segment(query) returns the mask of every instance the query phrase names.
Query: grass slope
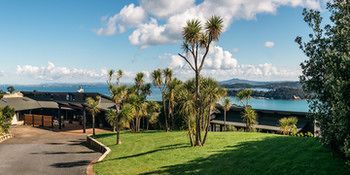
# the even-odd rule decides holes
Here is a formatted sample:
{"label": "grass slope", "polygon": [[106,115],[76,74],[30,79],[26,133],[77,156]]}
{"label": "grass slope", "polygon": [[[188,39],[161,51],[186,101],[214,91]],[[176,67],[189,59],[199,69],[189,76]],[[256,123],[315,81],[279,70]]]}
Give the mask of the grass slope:
{"label": "grass slope", "polygon": [[189,147],[186,132],[148,132],[146,133],[123,133],[121,136],[123,141],[122,145],[114,145],[115,141],[115,135],[111,133],[96,135],[97,139],[112,149],[112,151],[105,160],[94,165],[94,170],[98,175],[117,174],[141,174],[145,175],[152,174],[173,174],[177,175],[190,174],[350,174],[349,166],[345,165],[344,161],[334,156],[327,150],[314,138],[309,138],[293,137],[259,133],[227,132],[214,132],[209,134],[208,142],[204,147],[196,148]]}

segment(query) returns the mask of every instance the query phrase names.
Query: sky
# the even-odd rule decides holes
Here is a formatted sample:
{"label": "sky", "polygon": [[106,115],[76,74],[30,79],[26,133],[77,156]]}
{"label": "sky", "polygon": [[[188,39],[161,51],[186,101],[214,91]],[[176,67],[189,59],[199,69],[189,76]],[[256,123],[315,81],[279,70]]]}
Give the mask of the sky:
{"label": "sky", "polygon": [[125,73],[124,81],[130,82],[137,72],[143,72],[148,76],[154,69],[170,67],[174,70],[175,76],[183,80],[193,77],[193,73],[181,58],[176,55],[181,52],[181,32],[187,20],[198,19],[203,23],[212,15],[217,15],[222,17],[224,21],[224,30],[219,41],[214,43],[211,48],[202,73],[206,76],[210,76],[220,81],[235,78],[265,81],[290,80],[297,80],[301,73],[300,63],[307,59],[294,41],[296,36],[306,36],[310,32],[308,27],[303,20],[302,13],[303,8],[320,9],[325,16],[324,2],[317,0],[178,0],[73,0],[0,0],[0,84],[74,83],[105,82],[107,69],[122,69]]}

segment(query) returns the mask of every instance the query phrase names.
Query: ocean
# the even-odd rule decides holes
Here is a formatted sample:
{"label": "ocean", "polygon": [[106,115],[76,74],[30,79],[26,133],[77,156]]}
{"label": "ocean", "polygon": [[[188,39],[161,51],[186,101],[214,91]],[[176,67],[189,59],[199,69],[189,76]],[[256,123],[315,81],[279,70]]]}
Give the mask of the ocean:
{"label": "ocean", "polygon": [[[276,110],[283,111],[306,112],[308,111],[308,104],[306,100],[286,100],[264,99],[260,99],[254,98],[249,101],[250,105],[255,109]],[[16,85],[15,88],[18,91],[42,91],[63,92],[75,92],[79,89],[80,85],[72,84],[52,84],[48,85]],[[103,84],[91,84],[87,85],[83,85],[85,92],[97,92],[106,95],[110,95],[107,86]],[[147,98],[150,100],[161,100],[161,94],[158,88],[153,87],[151,88],[152,94]],[[239,101],[235,97],[231,97],[232,104],[240,105]],[[6,87],[5,85],[0,88],[6,91]]]}

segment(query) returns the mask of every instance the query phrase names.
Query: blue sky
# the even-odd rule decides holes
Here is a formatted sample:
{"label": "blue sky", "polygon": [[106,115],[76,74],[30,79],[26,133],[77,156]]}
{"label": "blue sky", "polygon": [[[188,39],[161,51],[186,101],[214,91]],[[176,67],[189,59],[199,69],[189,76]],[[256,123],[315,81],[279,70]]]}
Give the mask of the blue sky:
{"label": "blue sky", "polygon": [[225,30],[219,42],[214,45],[204,74],[222,80],[232,78],[242,78],[256,80],[296,80],[300,72],[299,64],[306,58],[294,42],[294,38],[298,35],[304,36],[309,33],[307,25],[303,22],[301,13],[303,8],[322,8],[322,4],[315,0],[296,1],[292,0],[235,1],[223,0],[214,1],[206,0],[202,1],[184,0],[173,1],[157,0],[151,2],[146,0],[136,1],[112,0],[49,0],[0,0],[0,60],[3,64],[0,68],[0,84],[29,84],[63,82],[98,82],[105,81],[105,70],[110,69],[123,69],[126,73],[125,81],[129,81],[136,72],[143,71],[147,74],[155,68],[171,67],[179,78],[184,79],[192,76],[191,72],[176,55],[180,50],[181,41],[180,31],[182,23],[178,20],[197,18],[204,21],[206,17],[216,13],[224,17],[225,23]]}

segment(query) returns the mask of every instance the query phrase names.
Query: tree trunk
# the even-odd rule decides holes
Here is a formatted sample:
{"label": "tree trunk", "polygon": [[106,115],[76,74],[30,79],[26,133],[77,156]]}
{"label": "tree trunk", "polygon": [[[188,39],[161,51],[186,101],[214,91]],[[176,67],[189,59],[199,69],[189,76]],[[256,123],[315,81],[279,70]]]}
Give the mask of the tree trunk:
{"label": "tree trunk", "polygon": [[227,129],[226,124],[226,117],[227,113],[226,115],[226,109],[224,109],[224,131],[228,130]]}
{"label": "tree trunk", "polygon": [[93,136],[95,136],[95,115],[92,115],[92,122],[93,132]]}
{"label": "tree trunk", "polygon": [[200,119],[202,114],[201,114],[199,98],[200,91],[199,82],[199,73],[197,70],[195,76],[196,94],[195,92],[196,98],[196,106],[197,110],[196,121],[196,127],[195,142],[195,146],[201,146],[201,121]]}
{"label": "tree trunk", "polygon": [[209,111],[209,115],[207,119],[206,130],[205,128],[205,133],[202,143],[202,145],[204,145],[206,141],[208,132],[209,132],[210,120],[210,115],[212,111],[210,109]]}
{"label": "tree trunk", "polygon": [[165,125],[165,129],[167,133],[169,129],[168,126],[168,122],[167,118],[166,105],[165,98],[164,100],[165,96],[163,92],[162,94],[163,108],[164,113]]}
{"label": "tree trunk", "polygon": [[118,127],[116,135],[116,143],[117,145],[121,144],[120,135],[120,130]]}
{"label": "tree trunk", "polygon": [[193,135],[191,129],[192,129],[190,125],[190,120],[187,121],[188,125],[188,133],[191,146],[194,146],[193,139]]}

